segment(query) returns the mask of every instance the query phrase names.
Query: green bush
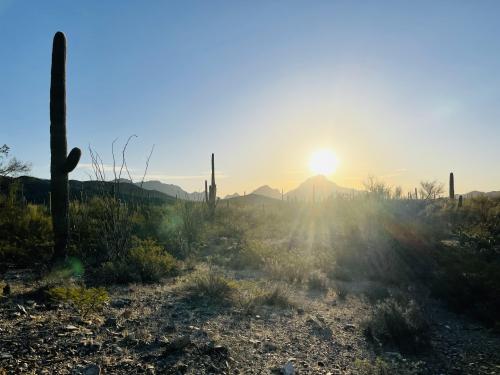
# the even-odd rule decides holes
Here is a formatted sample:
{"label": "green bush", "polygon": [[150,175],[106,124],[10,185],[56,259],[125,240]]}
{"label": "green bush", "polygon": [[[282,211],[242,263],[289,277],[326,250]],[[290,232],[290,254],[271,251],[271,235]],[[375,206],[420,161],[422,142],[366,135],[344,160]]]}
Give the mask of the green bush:
{"label": "green bush", "polygon": [[124,258],[103,263],[98,276],[103,282],[110,283],[121,283],[136,282],[151,283],[158,282],[162,278],[170,275],[174,275],[178,270],[178,264],[175,259],[153,240],[142,240],[135,238],[132,242],[132,246],[128,251]]}
{"label": "green bush", "polygon": [[14,199],[16,194],[12,193],[8,196],[0,195],[0,258],[4,262],[10,262],[15,264],[24,266],[42,263],[46,263],[50,260],[52,253],[53,241],[52,226],[51,219],[44,207],[30,204],[27,205]]}
{"label": "green bush", "polygon": [[89,314],[97,312],[101,310],[106,302],[109,301],[109,296],[107,292],[104,288],[91,288],[71,286],[69,287],[56,287],[50,288],[48,292],[49,296],[52,300],[69,303],[77,309],[83,318],[87,317]]}

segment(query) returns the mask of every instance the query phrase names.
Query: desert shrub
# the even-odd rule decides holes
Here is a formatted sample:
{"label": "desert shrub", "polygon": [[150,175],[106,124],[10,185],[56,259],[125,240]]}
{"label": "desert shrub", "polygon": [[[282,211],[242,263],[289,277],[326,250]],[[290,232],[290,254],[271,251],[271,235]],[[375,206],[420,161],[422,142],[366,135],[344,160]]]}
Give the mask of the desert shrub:
{"label": "desert shrub", "polygon": [[31,265],[35,263],[46,263],[51,259],[53,242],[52,237],[52,225],[50,217],[44,207],[30,204],[27,205],[17,200],[15,189],[12,187],[11,193],[7,196],[0,194],[0,259],[5,262],[10,262],[19,265]]}
{"label": "desert shrub", "polygon": [[428,348],[430,344],[430,327],[423,313],[413,300],[406,307],[392,299],[388,299],[377,304],[370,318],[364,322],[364,331],[367,337],[373,339],[383,345],[391,345],[403,351],[410,352],[416,352]]}
{"label": "desert shrub", "polygon": [[123,258],[130,246],[130,242],[132,238],[134,207],[126,204],[111,196],[104,195],[100,197],[95,197],[84,203],[76,202],[72,202],[70,206],[71,233],[72,243],[74,247],[73,255],[82,259],[88,264],[96,265],[116,259]]}
{"label": "desert shrub", "polygon": [[310,272],[312,266],[310,261],[303,256],[298,256],[294,254],[283,254],[280,256],[275,256],[266,260],[264,270],[274,280],[286,281],[292,283],[301,283],[306,279]]}
{"label": "desert shrub", "polygon": [[390,297],[390,295],[389,290],[385,287],[380,285],[374,284],[376,285],[371,285],[364,289],[363,291],[363,295],[367,298],[369,302],[373,304]]}
{"label": "desert shrub", "polygon": [[181,233],[183,238],[186,243],[188,252],[191,252],[193,245],[200,239],[200,235],[202,230],[203,220],[203,212],[201,204],[192,202],[185,201],[180,203],[179,204],[179,210],[181,218]]}
{"label": "desert shrub", "polygon": [[334,282],[333,290],[334,290],[336,295],[339,300],[344,301],[347,297],[348,293],[348,289],[344,283],[342,282],[336,282],[335,284]]}
{"label": "desert shrub", "polygon": [[329,279],[333,280],[348,281],[352,281],[352,276],[350,272],[345,268],[334,265],[330,270],[329,268],[327,275]]}
{"label": "desert shrub", "polygon": [[261,292],[254,296],[254,303],[257,305],[264,305],[277,307],[284,308],[289,308],[295,306],[291,300],[290,295],[291,294],[289,290],[280,285],[276,285],[270,289],[262,290]]}
{"label": "desert shrub", "polygon": [[54,287],[49,289],[48,294],[52,300],[68,303],[72,305],[76,308],[83,318],[87,317],[90,314],[95,313],[101,310],[106,302],[109,301],[109,296],[107,292],[104,288],[91,288],[72,286],[67,287]]}
{"label": "desert shrub", "polygon": [[228,266],[234,269],[258,269],[263,265],[264,261],[264,255],[265,251],[261,242],[253,240],[254,241],[246,240],[229,249],[227,256],[228,257],[227,266]]}
{"label": "desert shrub", "polygon": [[189,294],[189,296],[195,299],[201,299],[214,304],[222,304],[230,302],[237,290],[237,284],[232,280],[228,279],[214,269],[210,269],[197,272],[189,278],[184,286],[184,290]]}
{"label": "desert shrub", "polygon": [[121,259],[106,262],[102,264],[98,273],[98,278],[106,283],[120,283],[135,282],[152,283],[157,282],[164,277],[175,274],[178,270],[178,264],[174,257],[167,252],[153,240],[141,240],[136,238],[132,240],[132,246],[126,255]]}
{"label": "desert shrub", "polygon": [[307,280],[308,288],[313,291],[319,291],[324,292],[328,290],[328,281],[325,276],[321,273],[317,271],[311,272]]}

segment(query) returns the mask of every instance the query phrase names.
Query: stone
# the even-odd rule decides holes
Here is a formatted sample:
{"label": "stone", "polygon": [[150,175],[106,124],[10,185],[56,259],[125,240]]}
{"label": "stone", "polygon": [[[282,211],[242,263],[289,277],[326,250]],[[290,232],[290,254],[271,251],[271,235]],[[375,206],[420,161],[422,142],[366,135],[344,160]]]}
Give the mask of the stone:
{"label": "stone", "polygon": [[91,364],[87,366],[81,371],[82,375],[100,375],[101,373],[101,369],[98,365],[94,364]]}
{"label": "stone", "polygon": [[353,324],[347,323],[349,324],[345,324],[344,326],[344,330],[349,331],[354,331],[356,328],[357,327]]}
{"label": "stone", "polygon": [[288,362],[282,367],[281,372],[281,374],[284,375],[294,375],[295,373],[295,369],[292,362]]}
{"label": "stone", "polygon": [[3,287],[3,291],[2,291],[4,296],[7,296],[11,294],[11,288],[9,284],[7,284]]}
{"label": "stone", "polygon": [[270,342],[265,342],[263,345],[263,350],[267,352],[277,351],[277,347],[274,343]]}
{"label": "stone", "polygon": [[111,307],[115,308],[119,308],[119,309],[127,307],[131,305],[132,303],[133,302],[129,299],[125,298],[120,298],[122,299],[117,299],[111,302]]}
{"label": "stone", "polygon": [[166,343],[166,345],[165,350],[167,354],[171,352],[174,352],[182,350],[191,344],[191,340],[189,336],[185,335],[186,336],[181,336],[176,338],[173,340]]}

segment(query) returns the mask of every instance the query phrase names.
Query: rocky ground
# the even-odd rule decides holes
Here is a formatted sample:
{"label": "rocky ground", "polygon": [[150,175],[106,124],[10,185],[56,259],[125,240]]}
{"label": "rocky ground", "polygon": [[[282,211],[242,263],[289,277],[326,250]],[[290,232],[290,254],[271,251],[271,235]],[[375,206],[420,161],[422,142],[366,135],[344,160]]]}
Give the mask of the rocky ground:
{"label": "rocky ground", "polygon": [[250,313],[239,305],[217,307],[188,300],[182,290],[182,279],[170,279],[155,285],[136,285],[109,288],[111,300],[100,314],[83,319],[70,306],[48,304],[35,291],[36,287],[29,272],[11,271],[3,277],[11,286],[11,295],[0,300],[0,374],[283,374],[355,374],[366,373],[356,365],[356,359],[374,360],[378,356],[398,365],[402,374],[500,374],[500,338],[482,327],[450,313],[435,303],[428,308],[432,313],[432,349],[417,356],[410,356],[378,348],[366,340],[362,332],[361,323],[370,312],[371,305],[355,293],[349,294],[345,301],[338,299],[334,293],[311,293],[305,288],[292,290],[296,307],[286,309],[262,306]]}

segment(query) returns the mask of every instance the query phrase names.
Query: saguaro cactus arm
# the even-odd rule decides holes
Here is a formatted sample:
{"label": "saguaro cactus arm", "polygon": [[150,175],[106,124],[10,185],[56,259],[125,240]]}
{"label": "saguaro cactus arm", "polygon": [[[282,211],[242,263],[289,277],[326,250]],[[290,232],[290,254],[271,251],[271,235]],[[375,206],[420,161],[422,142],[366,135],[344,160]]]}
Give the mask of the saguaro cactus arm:
{"label": "saguaro cactus arm", "polygon": [[65,162],[63,171],[64,173],[68,173],[74,170],[76,167],[80,159],[81,155],[81,150],[76,147],[72,149],[67,157]]}

